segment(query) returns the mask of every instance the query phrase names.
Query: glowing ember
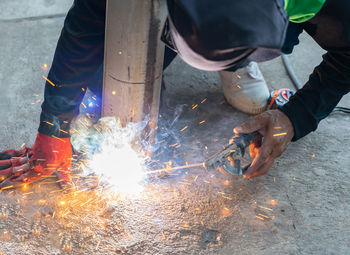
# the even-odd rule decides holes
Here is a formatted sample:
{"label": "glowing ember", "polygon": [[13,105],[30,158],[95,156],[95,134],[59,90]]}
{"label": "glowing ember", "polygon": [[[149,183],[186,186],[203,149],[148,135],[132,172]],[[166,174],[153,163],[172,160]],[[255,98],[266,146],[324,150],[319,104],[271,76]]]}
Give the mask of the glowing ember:
{"label": "glowing ember", "polygon": [[179,131],[181,132],[185,131],[188,127],[189,126],[186,126]]}
{"label": "glowing ember", "polygon": [[257,218],[263,221],[264,221],[264,218],[259,216],[254,216]]}
{"label": "glowing ember", "polygon": [[225,217],[230,215],[231,213],[230,209],[229,209],[226,207],[224,207],[221,212],[223,213],[221,214]]}
{"label": "glowing ember", "polygon": [[271,218],[269,216],[259,213],[258,216],[265,218]]}
{"label": "glowing ember", "polygon": [[161,233],[164,241],[165,240],[167,239],[163,231],[161,231]]}
{"label": "glowing ember", "polygon": [[53,86],[55,86],[55,84],[53,82],[43,75],[42,74],[42,78],[46,80],[47,82]]}
{"label": "glowing ember", "polygon": [[25,183],[22,188],[23,192],[24,191],[28,190],[29,186],[29,185]]}
{"label": "glowing ember", "polygon": [[71,250],[71,246],[67,244],[66,244],[64,248],[65,251],[70,251]]}
{"label": "glowing ember", "polygon": [[259,206],[260,208],[265,210],[272,211],[273,211],[273,209],[262,206]]}
{"label": "glowing ember", "polygon": [[34,229],[33,233],[36,237],[37,236],[39,235],[39,230],[38,229]]}
{"label": "glowing ember", "polygon": [[287,132],[281,132],[283,133],[278,133],[273,135],[274,137],[287,135]]}
{"label": "glowing ember", "polygon": [[277,202],[274,200],[270,200],[269,203],[269,205],[273,206],[277,205]]}

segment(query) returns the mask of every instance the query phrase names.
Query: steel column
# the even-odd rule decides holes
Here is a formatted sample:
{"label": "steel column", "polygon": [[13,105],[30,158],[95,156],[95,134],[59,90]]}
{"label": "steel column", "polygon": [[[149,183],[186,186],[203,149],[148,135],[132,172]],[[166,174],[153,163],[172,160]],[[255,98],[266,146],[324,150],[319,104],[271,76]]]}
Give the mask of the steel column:
{"label": "steel column", "polygon": [[164,46],[160,39],[160,33],[166,17],[166,5],[165,0],[107,0],[106,19],[106,29],[105,48],[102,111],[102,116],[115,116],[121,120],[122,126],[130,122],[140,122],[145,120],[149,120],[149,124],[144,136],[148,138],[156,126],[158,116],[164,51]]}

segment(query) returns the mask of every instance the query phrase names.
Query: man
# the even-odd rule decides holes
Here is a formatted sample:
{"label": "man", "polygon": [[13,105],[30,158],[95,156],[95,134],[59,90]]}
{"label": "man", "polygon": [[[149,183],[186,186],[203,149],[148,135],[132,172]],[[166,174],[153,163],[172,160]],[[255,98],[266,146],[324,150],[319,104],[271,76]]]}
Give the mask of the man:
{"label": "man", "polygon": [[[269,110],[258,115],[253,119],[235,128],[235,132],[244,133],[259,131],[264,138],[261,145],[254,145],[249,149],[254,160],[245,177],[252,178],[266,173],[276,158],[280,156],[291,141],[295,141],[315,130],[319,122],[329,114],[344,95],[350,91],[350,21],[348,17],[350,3],[345,0],[251,0],[168,0],[169,15],[163,39],[185,62],[199,69],[211,71],[220,71],[225,95],[229,102],[239,109],[248,112],[257,113],[265,110],[267,89],[262,77],[253,61],[265,61],[285,53],[290,53],[298,42],[298,36],[304,29],[322,47],[328,51],[322,63],[314,70],[305,86],[292,97],[289,102],[276,110]],[[102,65],[104,41],[105,0],[76,0],[66,18],[46,85],[39,132],[33,147],[20,151],[11,150],[3,152],[17,158],[0,161],[0,166],[9,167],[2,171],[4,178],[10,176],[9,181],[14,184],[39,180],[56,171],[60,179],[71,184],[70,176],[71,146],[69,138],[69,129],[71,121],[77,114],[87,87],[99,94],[102,86],[94,86],[95,74]],[[167,50],[165,61],[166,67],[175,55]],[[245,74],[244,82],[239,81],[241,89],[237,89],[237,79]],[[283,136],[273,136],[276,129],[287,134]],[[29,160],[22,158],[27,155]]]}

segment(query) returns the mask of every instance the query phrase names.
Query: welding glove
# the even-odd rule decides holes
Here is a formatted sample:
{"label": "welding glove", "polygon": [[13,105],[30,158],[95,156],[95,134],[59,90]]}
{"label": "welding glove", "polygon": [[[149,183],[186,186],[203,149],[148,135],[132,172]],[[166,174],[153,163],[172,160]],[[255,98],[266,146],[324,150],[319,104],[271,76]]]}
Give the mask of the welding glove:
{"label": "welding glove", "polygon": [[55,172],[60,180],[67,184],[72,184],[70,172],[72,152],[72,146],[69,138],[61,138],[51,137],[41,133],[38,133],[34,144],[31,148],[27,148],[18,151],[12,150],[2,151],[3,155],[10,155],[12,158],[5,160],[0,160],[0,178],[5,179],[6,185],[15,185],[22,183],[31,183],[45,178],[51,175]]}
{"label": "welding glove", "polygon": [[267,173],[269,169],[277,158],[283,153],[294,136],[294,128],[289,118],[280,110],[269,110],[259,115],[235,128],[233,132],[242,134],[247,133],[251,133],[255,131],[259,132],[263,138],[250,146],[250,156],[254,159],[251,165],[248,169],[244,177],[249,178],[253,178]]}

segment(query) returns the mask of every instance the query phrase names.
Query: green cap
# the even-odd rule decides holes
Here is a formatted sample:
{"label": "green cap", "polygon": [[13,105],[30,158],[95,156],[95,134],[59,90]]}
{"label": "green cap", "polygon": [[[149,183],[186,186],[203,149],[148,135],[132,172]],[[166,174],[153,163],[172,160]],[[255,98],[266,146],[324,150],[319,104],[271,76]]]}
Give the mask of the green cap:
{"label": "green cap", "polygon": [[306,21],[312,18],[320,11],[324,4],[326,0],[285,0],[285,10],[287,13],[291,22],[297,23],[301,23]]}

